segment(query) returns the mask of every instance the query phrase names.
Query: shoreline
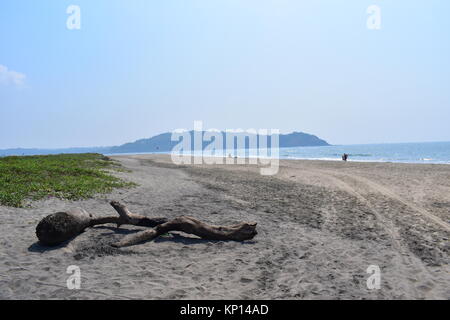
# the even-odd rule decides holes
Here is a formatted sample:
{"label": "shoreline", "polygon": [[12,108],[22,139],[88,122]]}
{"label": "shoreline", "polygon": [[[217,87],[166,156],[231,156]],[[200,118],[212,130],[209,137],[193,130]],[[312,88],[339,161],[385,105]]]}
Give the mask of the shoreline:
{"label": "shoreline", "polygon": [[[375,163],[410,164],[433,165],[450,165],[450,159],[446,162],[438,161],[440,162],[433,162],[432,160],[412,161],[375,160],[353,159],[348,159],[347,162],[368,163]],[[278,157],[279,161],[320,161],[341,162],[345,162],[338,158],[316,158],[284,157]],[[113,153],[106,153],[103,155],[113,157],[130,156],[161,155],[169,156],[172,154],[169,152],[160,152],[156,153],[148,152],[143,153],[119,153],[121,154]],[[258,158],[257,156],[245,157],[234,156],[235,159],[250,159]],[[207,158],[222,158],[226,159],[228,157],[220,156],[212,156],[208,155],[202,157]],[[264,159],[276,159],[278,158],[264,157],[258,157]],[[194,155],[187,155],[184,157],[198,157],[200,156]]]}

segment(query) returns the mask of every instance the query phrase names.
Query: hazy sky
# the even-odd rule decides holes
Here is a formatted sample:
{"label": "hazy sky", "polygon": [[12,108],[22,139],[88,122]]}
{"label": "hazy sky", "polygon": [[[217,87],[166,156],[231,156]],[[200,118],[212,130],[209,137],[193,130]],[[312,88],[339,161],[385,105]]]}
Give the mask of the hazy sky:
{"label": "hazy sky", "polygon": [[[1,0],[0,8],[0,148],[23,147],[62,147],[116,145],[179,128],[192,129],[194,120],[202,120],[206,128],[228,129],[277,128],[283,132],[302,131],[315,134],[333,144],[429,141],[450,141],[450,1],[432,0],[175,0],[156,1],[144,0]],[[72,4],[81,7],[81,30],[68,30],[66,8]],[[366,25],[369,5],[378,5],[381,10],[381,30],[369,30]]]}

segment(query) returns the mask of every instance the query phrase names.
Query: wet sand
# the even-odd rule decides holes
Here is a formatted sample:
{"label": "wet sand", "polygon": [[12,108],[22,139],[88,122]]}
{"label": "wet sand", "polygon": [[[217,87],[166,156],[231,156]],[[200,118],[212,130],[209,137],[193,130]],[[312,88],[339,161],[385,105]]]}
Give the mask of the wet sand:
{"label": "wet sand", "polygon": [[[450,299],[449,247],[450,225],[450,165],[440,165],[281,160],[279,173],[274,176],[261,176],[256,166],[244,165],[174,165],[166,155],[127,155],[113,157],[131,171],[116,174],[126,180],[138,183],[138,187],[120,190],[85,201],[68,201],[54,198],[32,203],[30,208],[23,209],[0,207],[0,299]],[[115,214],[108,200],[120,200],[134,212],[151,216],[175,217],[181,215],[189,215],[212,224],[225,225],[245,221],[256,221],[258,234],[253,240],[244,242],[205,241],[190,235],[175,232],[154,241],[127,248],[115,249],[109,245],[125,235],[143,229],[139,227],[106,225],[87,229],[84,233],[63,245],[49,249],[37,243],[35,228],[40,219],[48,214],[70,208],[79,207],[99,216]],[[69,290],[66,286],[68,265],[78,265],[81,271],[81,290]],[[370,275],[366,271],[370,264],[381,268],[380,289],[367,289],[366,281]]]}

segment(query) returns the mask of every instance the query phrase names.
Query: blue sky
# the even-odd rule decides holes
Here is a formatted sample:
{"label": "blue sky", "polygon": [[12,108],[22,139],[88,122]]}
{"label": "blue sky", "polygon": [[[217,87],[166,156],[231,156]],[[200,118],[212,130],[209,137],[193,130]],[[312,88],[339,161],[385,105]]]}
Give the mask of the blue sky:
{"label": "blue sky", "polygon": [[[314,0],[308,1],[270,0],[94,0],[4,0],[0,4],[0,148],[25,147],[55,148],[60,147],[116,145],[179,128],[192,129],[194,120],[203,120],[205,128],[219,129],[276,128],[283,132],[302,131],[315,134],[334,144],[430,141],[450,141],[450,2],[438,0]],[[66,29],[67,7],[72,4],[81,7],[81,30]],[[366,28],[367,8],[374,4],[381,8],[381,31]]]}

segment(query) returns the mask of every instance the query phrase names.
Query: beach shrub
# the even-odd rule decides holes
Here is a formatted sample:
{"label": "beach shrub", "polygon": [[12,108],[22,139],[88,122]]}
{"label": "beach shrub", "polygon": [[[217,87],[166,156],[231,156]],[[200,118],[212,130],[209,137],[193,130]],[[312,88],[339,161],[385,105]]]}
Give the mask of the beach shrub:
{"label": "beach shrub", "polygon": [[0,205],[16,207],[24,207],[26,200],[37,200],[49,197],[57,197],[63,199],[77,200],[89,198],[99,193],[109,193],[114,188],[134,186],[133,183],[126,182],[112,175],[111,171],[121,171],[120,164],[100,154],[88,153],[84,154],[70,154],[27,156],[11,156],[0,158]]}

